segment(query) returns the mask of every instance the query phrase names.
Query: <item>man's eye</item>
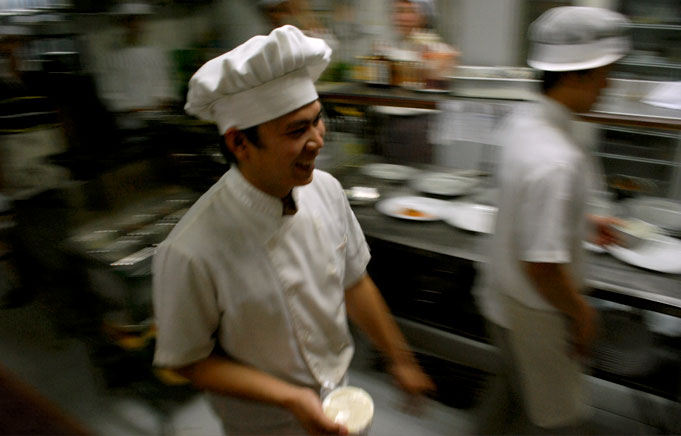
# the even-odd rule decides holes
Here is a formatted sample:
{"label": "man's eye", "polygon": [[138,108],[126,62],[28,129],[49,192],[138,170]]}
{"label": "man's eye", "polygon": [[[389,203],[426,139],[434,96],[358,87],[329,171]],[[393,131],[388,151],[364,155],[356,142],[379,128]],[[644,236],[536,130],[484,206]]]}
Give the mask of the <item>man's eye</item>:
{"label": "man's eye", "polygon": [[305,133],[306,129],[307,128],[300,128],[302,129],[298,129],[288,132],[287,135],[291,137],[299,137],[303,135]]}

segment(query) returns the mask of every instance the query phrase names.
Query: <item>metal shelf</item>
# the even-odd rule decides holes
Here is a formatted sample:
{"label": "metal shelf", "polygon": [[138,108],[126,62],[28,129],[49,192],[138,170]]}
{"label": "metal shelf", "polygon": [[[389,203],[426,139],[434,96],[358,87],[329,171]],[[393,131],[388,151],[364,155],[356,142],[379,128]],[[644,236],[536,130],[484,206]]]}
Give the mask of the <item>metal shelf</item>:
{"label": "metal shelf", "polygon": [[638,129],[606,125],[602,125],[600,129],[619,132],[630,134],[639,135],[643,135],[673,139],[679,139],[679,134],[675,133],[671,133],[660,131],[656,131],[644,129]]}
{"label": "metal shelf", "polygon": [[623,60],[616,63],[621,64],[619,65],[636,66],[658,68],[681,69],[681,63],[659,62],[639,62],[627,60]]}
{"label": "metal shelf", "polygon": [[662,160],[658,159],[642,158],[609,153],[595,152],[594,151],[593,155],[600,157],[612,159],[622,160],[640,163],[644,163],[657,165],[661,165],[675,167],[681,167],[681,163],[673,161]]}
{"label": "metal shelf", "polygon": [[627,27],[635,29],[642,29],[665,30],[677,30],[681,31],[681,25],[671,24],[656,24],[652,23],[648,24],[644,23],[630,23]]}

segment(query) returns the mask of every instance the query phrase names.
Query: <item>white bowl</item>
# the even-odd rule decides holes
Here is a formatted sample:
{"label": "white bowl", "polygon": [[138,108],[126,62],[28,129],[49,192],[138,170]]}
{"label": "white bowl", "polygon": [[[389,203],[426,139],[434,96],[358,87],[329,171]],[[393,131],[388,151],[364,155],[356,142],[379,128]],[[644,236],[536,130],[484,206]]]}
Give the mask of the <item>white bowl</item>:
{"label": "white bowl", "polygon": [[327,417],[335,422],[346,426],[350,435],[359,436],[364,436],[368,434],[373,418],[374,408],[374,404],[370,395],[364,390],[360,388],[351,386],[345,386],[333,390],[325,397],[322,403],[322,407],[324,412]]}

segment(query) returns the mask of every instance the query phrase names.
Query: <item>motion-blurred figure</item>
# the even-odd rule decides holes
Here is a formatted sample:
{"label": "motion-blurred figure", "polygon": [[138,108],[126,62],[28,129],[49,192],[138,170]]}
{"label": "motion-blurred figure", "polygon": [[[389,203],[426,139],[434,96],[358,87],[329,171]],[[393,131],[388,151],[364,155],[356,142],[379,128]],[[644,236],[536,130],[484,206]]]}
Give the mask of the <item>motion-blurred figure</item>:
{"label": "motion-blurred figure", "polygon": [[270,24],[272,29],[288,24],[294,25],[300,29],[308,36],[319,38],[324,40],[335,52],[338,48],[339,44],[337,39],[331,30],[322,24],[309,5],[306,0],[259,0],[258,5]]}
{"label": "motion-blurred figure", "polygon": [[488,426],[512,418],[508,408],[521,404],[534,429],[520,428],[521,433],[538,430],[554,434],[575,434],[586,430],[587,414],[583,359],[596,335],[596,313],[582,295],[585,291],[583,242],[588,239],[602,245],[616,242],[610,230],[611,218],[587,216],[586,203],[589,191],[598,187],[594,158],[572,131],[573,114],[588,112],[607,83],[607,76],[612,64],[627,53],[630,43],[624,32],[628,21],[622,15],[605,9],[586,7],[557,7],[549,10],[532,23],[529,30],[530,48],[527,64],[543,72],[542,95],[538,102],[518,109],[508,120],[500,135],[503,150],[498,174],[499,206],[487,272],[488,286],[482,287],[481,302],[483,312],[490,321],[492,337],[499,347],[502,366],[497,382],[501,383],[494,406],[481,409],[498,413],[481,416],[482,432],[498,433],[505,430]]}
{"label": "motion-blurred figure", "polygon": [[121,114],[151,111],[168,110],[177,99],[173,90],[173,84],[170,78],[171,69],[168,57],[162,49],[145,43],[143,37],[147,17],[153,12],[151,6],[143,3],[122,3],[113,12],[119,16],[120,24],[123,31],[121,44],[103,57],[99,62],[98,86],[102,99],[112,112]]}
{"label": "motion-blurred figure", "polygon": [[396,42],[394,48],[398,50],[387,55],[396,59],[405,58],[405,54],[399,52],[414,52],[416,57],[406,55],[406,59],[413,59],[422,62],[421,76],[418,87],[430,89],[447,89],[448,83],[448,77],[452,72],[459,54],[455,48],[443,41],[436,31],[436,7],[435,0],[394,0],[392,4],[392,21],[396,35]]}

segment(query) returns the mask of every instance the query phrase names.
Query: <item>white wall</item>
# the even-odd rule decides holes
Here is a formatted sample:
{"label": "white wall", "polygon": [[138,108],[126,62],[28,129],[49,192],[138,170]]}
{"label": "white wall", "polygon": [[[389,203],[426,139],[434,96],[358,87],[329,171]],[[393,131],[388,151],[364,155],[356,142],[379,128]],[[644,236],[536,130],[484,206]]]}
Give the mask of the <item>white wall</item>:
{"label": "white wall", "polygon": [[458,33],[459,41],[458,45],[461,52],[460,64],[465,65],[490,66],[513,66],[520,65],[517,58],[523,33],[520,28],[524,2],[520,0],[460,0],[458,11],[459,16],[452,21],[459,23],[460,29]]}

